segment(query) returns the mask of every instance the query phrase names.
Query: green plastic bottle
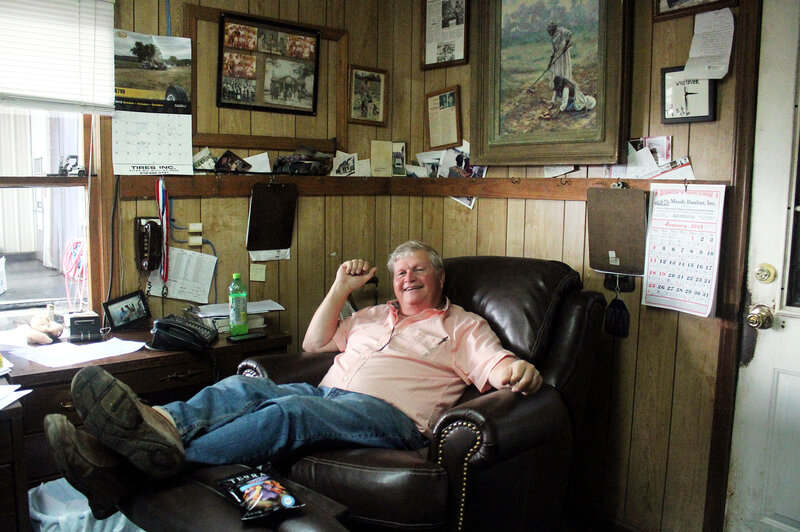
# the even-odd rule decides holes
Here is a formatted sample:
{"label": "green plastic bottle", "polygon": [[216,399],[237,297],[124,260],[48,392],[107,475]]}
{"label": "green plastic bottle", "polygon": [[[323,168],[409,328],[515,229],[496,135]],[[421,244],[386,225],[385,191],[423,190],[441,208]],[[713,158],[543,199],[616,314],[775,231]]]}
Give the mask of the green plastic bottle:
{"label": "green plastic bottle", "polygon": [[229,309],[230,335],[240,335],[248,332],[247,309],[247,292],[244,283],[242,282],[240,273],[234,273],[232,282],[229,287]]}

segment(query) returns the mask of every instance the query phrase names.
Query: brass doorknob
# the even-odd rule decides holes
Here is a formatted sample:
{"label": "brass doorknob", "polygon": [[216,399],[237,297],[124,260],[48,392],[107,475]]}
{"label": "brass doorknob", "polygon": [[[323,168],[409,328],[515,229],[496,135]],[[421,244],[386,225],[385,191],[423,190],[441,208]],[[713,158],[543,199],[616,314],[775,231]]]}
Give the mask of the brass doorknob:
{"label": "brass doorknob", "polygon": [[754,305],[750,310],[746,318],[747,325],[756,329],[767,329],[772,326],[774,319],[772,311],[768,306],[762,305]]}

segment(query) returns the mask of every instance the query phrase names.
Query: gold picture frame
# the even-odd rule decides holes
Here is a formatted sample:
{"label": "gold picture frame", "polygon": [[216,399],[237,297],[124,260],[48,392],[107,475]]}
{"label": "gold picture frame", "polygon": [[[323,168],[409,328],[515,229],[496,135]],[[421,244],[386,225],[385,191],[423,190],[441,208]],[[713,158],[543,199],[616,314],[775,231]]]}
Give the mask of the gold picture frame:
{"label": "gold picture frame", "polygon": [[[631,3],[626,0],[596,0],[584,3],[573,11],[564,9],[561,2],[553,0],[544,5],[537,0],[523,0],[512,5],[498,0],[488,0],[472,5],[471,48],[476,56],[471,69],[471,147],[473,163],[489,165],[603,164],[617,163],[625,155],[624,143],[627,138],[631,28],[630,23]],[[530,25],[531,12],[538,12],[538,25]],[[551,11],[542,13],[543,7]]]}

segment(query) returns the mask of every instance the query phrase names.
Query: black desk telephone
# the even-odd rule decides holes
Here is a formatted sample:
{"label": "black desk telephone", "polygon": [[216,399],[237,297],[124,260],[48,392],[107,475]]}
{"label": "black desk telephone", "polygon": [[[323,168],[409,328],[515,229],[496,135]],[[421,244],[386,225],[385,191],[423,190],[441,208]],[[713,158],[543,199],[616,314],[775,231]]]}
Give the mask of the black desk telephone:
{"label": "black desk telephone", "polygon": [[198,321],[185,318],[174,315],[169,315],[154,321],[152,330],[153,338],[150,348],[164,350],[181,350],[197,352],[204,352],[209,350],[218,337],[218,333],[215,328],[208,327]]}

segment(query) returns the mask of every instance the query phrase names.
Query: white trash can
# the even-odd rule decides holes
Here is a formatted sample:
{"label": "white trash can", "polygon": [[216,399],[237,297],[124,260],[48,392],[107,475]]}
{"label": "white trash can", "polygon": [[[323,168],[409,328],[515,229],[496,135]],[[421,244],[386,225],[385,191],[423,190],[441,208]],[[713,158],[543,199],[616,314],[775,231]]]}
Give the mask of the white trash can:
{"label": "white trash can", "polygon": [[40,485],[29,490],[28,495],[31,524],[34,532],[145,532],[131,522],[119,511],[106,519],[98,520],[94,518],[89,507],[87,498],[68,483],[63,477]]}

